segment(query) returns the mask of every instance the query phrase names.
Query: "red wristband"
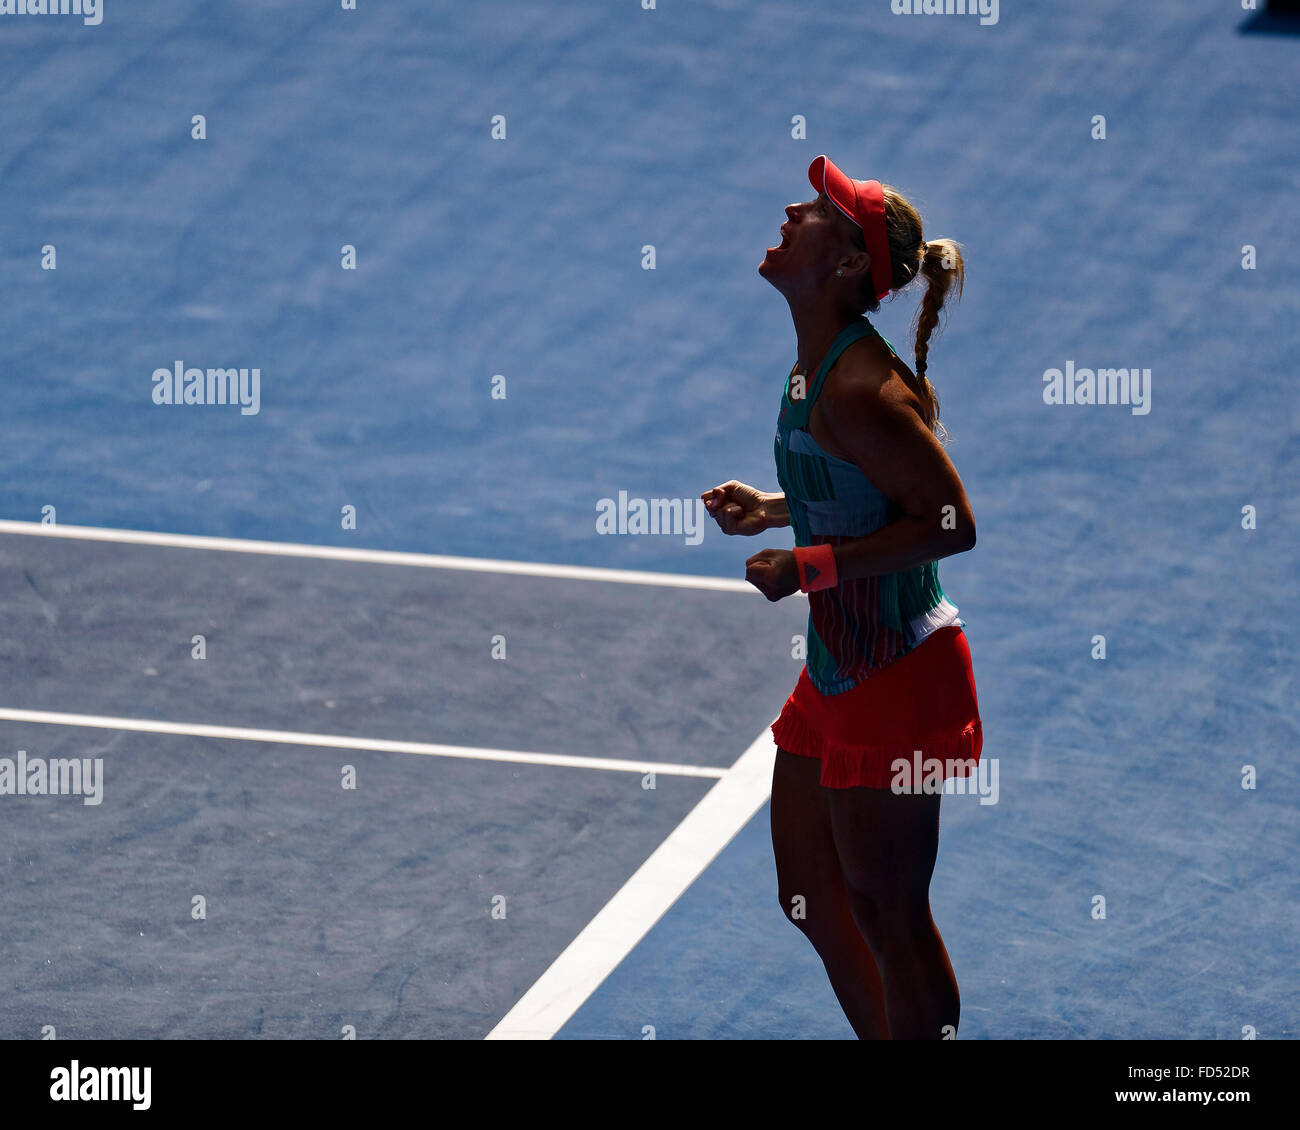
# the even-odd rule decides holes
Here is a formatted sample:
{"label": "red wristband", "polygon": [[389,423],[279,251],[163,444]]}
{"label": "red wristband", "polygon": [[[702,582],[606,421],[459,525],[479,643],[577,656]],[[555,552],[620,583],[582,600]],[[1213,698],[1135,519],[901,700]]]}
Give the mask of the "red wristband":
{"label": "red wristband", "polygon": [[796,547],[793,552],[796,564],[800,590],[807,593],[837,586],[838,581],[837,570],[832,546],[828,543],[807,547]]}

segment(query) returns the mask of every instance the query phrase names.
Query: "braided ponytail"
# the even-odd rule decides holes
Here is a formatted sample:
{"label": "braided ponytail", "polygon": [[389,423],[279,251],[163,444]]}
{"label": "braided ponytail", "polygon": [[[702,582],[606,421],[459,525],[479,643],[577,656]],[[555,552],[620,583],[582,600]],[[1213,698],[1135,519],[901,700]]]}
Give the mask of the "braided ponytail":
{"label": "braided ponytail", "polygon": [[[915,319],[915,378],[907,382],[920,401],[926,425],[942,440],[947,438],[947,431],[938,419],[939,409],[938,397],[927,377],[929,341],[939,324],[939,314],[950,292],[959,298],[964,284],[964,266],[958,243],[951,239],[924,240],[921,218],[914,207],[900,192],[888,185],[883,185],[886,226],[892,269],[891,290],[900,290],[924,275],[927,287]],[[857,304],[860,309],[874,313],[879,307],[870,276],[865,274]],[[865,250],[865,243],[855,230],[852,241],[859,250]]]}
{"label": "braided ponytail", "polygon": [[949,293],[954,288],[959,298],[964,284],[964,265],[958,244],[953,240],[945,238],[922,244],[919,272],[927,281],[927,287],[915,317],[915,373],[920,389],[915,389],[927,410],[927,423],[941,438],[946,438],[947,431],[938,420],[938,398],[927,377],[929,340],[939,324],[939,314]]}

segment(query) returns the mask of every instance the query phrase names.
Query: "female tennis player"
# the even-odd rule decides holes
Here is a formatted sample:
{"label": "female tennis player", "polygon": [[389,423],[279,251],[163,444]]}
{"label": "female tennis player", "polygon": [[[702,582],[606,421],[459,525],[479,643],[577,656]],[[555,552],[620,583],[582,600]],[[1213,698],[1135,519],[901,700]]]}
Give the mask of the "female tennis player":
{"label": "female tennis player", "polygon": [[[780,245],[769,248],[758,272],[787,299],[796,331],[798,360],[786,381],[774,447],[780,495],[732,480],[704,493],[705,505],[726,534],[755,535],[773,528],[793,527],[795,550],[765,549],[747,559],[747,579],[774,602],[802,589],[809,600],[806,664],[772,731],[778,749],[771,798],[772,834],[781,904],[815,948],[849,1021],[860,1038],[939,1039],[955,1037],[960,1007],[957,983],[929,906],[929,886],[937,851],[942,780],[974,773],[983,744],[971,658],[957,610],[939,585],[936,561],[975,546],[975,525],[963,485],[939,440],[938,401],[926,376],[928,343],[949,290],[961,293],[965,267],[953,240],[925,241],[920,216],[902,195],[880,182],[851,180],[822,154],[808,168],[815,199],[787,207]],[[865,317],[889,294],[920,277],[928,284],[916,318],[915,374]]]}

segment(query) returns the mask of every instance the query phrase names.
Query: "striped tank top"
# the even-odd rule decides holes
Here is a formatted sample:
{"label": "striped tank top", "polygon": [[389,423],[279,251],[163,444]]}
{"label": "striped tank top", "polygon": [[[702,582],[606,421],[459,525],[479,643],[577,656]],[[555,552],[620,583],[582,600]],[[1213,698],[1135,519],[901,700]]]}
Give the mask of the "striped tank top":
{"label": "striped tank top", "polygon": [[[931,633],[950,624],[964,624],[938,582],[937,563],[932,562],[900,572],[842,581],[835,587],[808,593],[809,611],[806,667],[810,681],[824,695],[836,695],[853,688],[877,669],[909,652]],[[900,511],[854,464],[830,455],[814,441],[808,429],[809,416],[832,367],[845,348],[861,338],[878,332],[865,317],[859,317],[839,334],[801,398],[790,398],[797,362],[786,381],[774,447],[777,475],[784,492],[796,546],[833,545],[868,535],[894,520]]]}

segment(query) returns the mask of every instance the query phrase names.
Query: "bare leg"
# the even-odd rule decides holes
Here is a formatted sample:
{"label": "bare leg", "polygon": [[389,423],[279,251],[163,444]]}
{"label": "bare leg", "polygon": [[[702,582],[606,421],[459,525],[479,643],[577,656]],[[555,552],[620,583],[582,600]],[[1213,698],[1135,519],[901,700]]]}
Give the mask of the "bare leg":
{"label": "bare leg", "polygon": [[883,991],[875,959],[853,916],[849,893],[842,876],[831,824],[827,790],[819,784],[820,761],[777,750],[770,807],[772,835],[780,901],[787,918],[808,937],[822,961],[834,991],[854,1031],[861,1039],[889,1039]]}
{"label": "bare leg", "polygon": [[889,1030],[893,1039],[944,1039],[946,1027],[955,1035],[960,1013],[959,991],[949,958],[931,914],[928,891],[938,847],[940,794],[895,794],[887,789],[855,788],[828,790],[832,831],[853,914],[876,959],[882,977]]}

